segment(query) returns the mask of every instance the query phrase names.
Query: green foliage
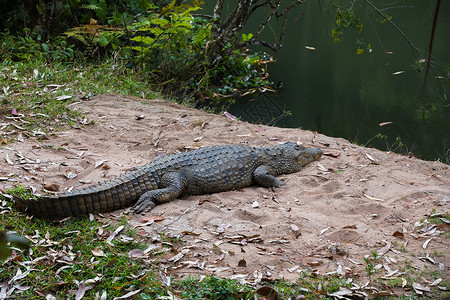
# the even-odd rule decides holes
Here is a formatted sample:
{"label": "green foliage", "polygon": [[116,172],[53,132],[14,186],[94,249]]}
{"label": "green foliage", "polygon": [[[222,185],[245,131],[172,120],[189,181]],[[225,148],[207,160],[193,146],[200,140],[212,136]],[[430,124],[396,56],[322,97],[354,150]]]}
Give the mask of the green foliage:
{"label": "green foliage", "polygon": [[[215,109],[219,109],[234,102],[238,98],[247,94],[273,91],[272,84],[268,79],[267,64],[273,60],[264,53],[255,53],[245,49],[239,49],[231,51],[216,63],[211,63],[205,53],[211,39],[212,21],[193,16],[192,13],[199,9],[202,1],[196,1],[185,2],[174,1],[160,8],[154,5],[148,7],[148,12],[129,25],[122,22],[119,26],[105,25],[99,25],[93,21],[86,25],[76,27],[65,33],[68,37],[75,38],[85,44],[88,49],[97,49],[101,47],[105,52],[112,51],[119,51],[124,59],[128,61],[129,65],[148,75],[149,80],[161,91],[199,107]],[[243,41],[251,39],[253,34],[242,34]]]}
{"label": "green foliage", "polygon": [[361,33],[363,28],[363,24],[361,23],[359,18],[355,15],[352,8],[346,9],[337,8],[335,16],[336,18],[336,24],[332,27],[331,34],[335,42],[340,42],[343,38],[344,30],[350,28],[355,30],[356,32]]}
{"label": "green foliage", "polygon": [[52,37],[49,41],[43,42],[39,36],[35,37],[35,38],[23,36],[16,36],[5,33],[0,33],[0,58],[4,61],[35,61],[44,63],[45,62],[54,62],[65,63],[71,61],[75,58],[74,44],[69,44],[66,38],[60,36]]}
{"label": "green foliage", "polygon": [[252,288],[247,286],[243,286],[232,280],[221,279],[213,276],[210,276],[199,282],[198,279],[189,277],[180,284],[183,290],[182,295],[183,298],[192,299],[255,299],[251,296],[254,292]]}

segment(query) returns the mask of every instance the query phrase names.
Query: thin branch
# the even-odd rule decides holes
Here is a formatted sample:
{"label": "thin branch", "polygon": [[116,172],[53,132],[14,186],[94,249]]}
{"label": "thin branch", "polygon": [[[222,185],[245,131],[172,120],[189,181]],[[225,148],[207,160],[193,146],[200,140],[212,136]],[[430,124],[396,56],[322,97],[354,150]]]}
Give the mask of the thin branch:
{"label": "thin branch", "polygon": [[376,7],[370,2],[367,0],[363,0],[368,4],[379,14],[389,23],[395,28],[410,45],[414,51],[416,51],[420,56],[420,57],[424,58],[424,57],[418,48],[414,46],[414,45],[402,31],[388,18]]}
{"label": "thin branch", "polygon": [[437,21],[438,14],[441,0],[437,0],[437,2],[434,16],[430,41],[429,49],[428,54],[427,65],[425,73],[423,85],[423,89],[425,89],[427,79],[429,71],[429,69],[431,61],[431,57],[433,45],[434,38]]}

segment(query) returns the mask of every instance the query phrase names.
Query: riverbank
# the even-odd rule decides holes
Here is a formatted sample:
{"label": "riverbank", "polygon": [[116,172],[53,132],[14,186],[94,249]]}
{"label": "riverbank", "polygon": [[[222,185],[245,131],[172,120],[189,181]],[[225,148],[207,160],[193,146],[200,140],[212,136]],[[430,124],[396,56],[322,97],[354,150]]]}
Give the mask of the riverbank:
{"label": "riverbank", "polygon": [[[134,167],[147,163],[160,154],[167,154],[220,144],[246,144],[256,146],[268,146],[287,141],[300,142],[306,146],[321,147],[325,154],[320,160],[309,165],[298,173],[280,176],[288,186],[273,190],[255,186],[225,193],[197,196],[187,196],[159,206],[144,215],[135,215],[125,210],[102,214],[106,218],[119,220],[122,213],[129,224],[137,230],[137,235],[150,238],[162,234],[183,241],[178,248],[166,253],[158,261],[171,276],[179,278],[196,275],[212,275],[252,282],[281,279],[294,280],[306,269],[319,275],[353,277],[361,285],[376,278],[390,287],[393,293],[409,295],[415,292],[429,293],[427,289],[438,291],[447,287],[449,271],[448,217],[450,194],[450,167],[440,162],[431,162],[354,145],[343,139],[329,137],[309,131],[249,124],[224,116],[191,109],[163,100],[147,100],[111,94],[106,94],[71,104],[70,108],[81,112],[83,120],[82,125],[52,134],[21,135],[16,141],[0,147],[0,188],[6,190],[18,184],[40,190],[45,183],[58,185],[60,191],[86,186],[120,174]],[[20,127],[20,118],[9,121]]]}

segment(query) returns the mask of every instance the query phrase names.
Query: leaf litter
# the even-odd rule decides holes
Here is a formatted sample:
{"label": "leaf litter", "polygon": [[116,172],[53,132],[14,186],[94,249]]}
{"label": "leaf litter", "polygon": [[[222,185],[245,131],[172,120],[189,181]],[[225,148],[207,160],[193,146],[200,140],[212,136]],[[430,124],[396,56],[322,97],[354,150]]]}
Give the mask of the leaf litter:
{"label": "leaf litter", "polygon": [[[276,201],[261,196],[270,193],[264,188],[255,187],[218,194],[186,197],[157,207],[144,217],[126,213],[130,227],[137,231],[137,236],[144,236],[154,240],[145,250],[134,249],[123,254],[134,259],[148,261],[157,253],[163,257],[159,266],[176,278],[209,272],[218,276],[253,283],[265,278],[274,279],[282,277],[295,281],[301,270],[311,268],[319,275],[346,277],[350,270],[361,278],[365,277],[365,264],[363,258],[376,250],[382,263],[377,264],[380,277],[401,279],[403,286],[427,294],[427,287],[442,287],[442,281],[431,280],[419,282],[414,288],[411,282],[405,283],[398,267],[404,259],[411,259],[415,268],[421,269],[426,265],[445,270],[447,254],[442,257],[434,257],[431,251],[440,251],[442,228],[426,222],[415,225],[433,207],[432,203],[450,197],[442,188],[448,186],[449,170],[437,162],[427,162],[372,150],[365,157],[370,163],[361,168],[361,163],[355,159],[364,149],[344,141],[296,129],[282,129],[242,123],[231,117],[223,118],[159,102],[150,107],[142,105],[146,125],[160,131],[156,140],[152,142],[152,133],[134,129],[135,114],[137,102],[121,101],[121,97],[105,95],[79,104],[88,114],[90,121],[106,113],[109,117],[101,122],[85,124],[85,133],[72,131],[65,138],[71,152],[82,154],[68,160],[66,151],[58,152],[46,147],[32,148],[36,144],[35,137],[44,135],[36,131],[31,137],[23,134],[20,140],[22,158],[15,149],[0,148],[1,177],[8,178],[10,173],[17,174],[16,180],[26,185],[33,185],[35,181],[27,181],[30,175],[59,185],[66,191],[68,178],[54,174],[67,174],[63,162],[74,167],[72,171],[86,182],[96,182],[123,172],[124,168],[135,167],[137,161],[148,162],[159,153],[169,154],[185,148],[227,143],[239,144],[244,135],[251,145],[261,146],[291,140],[313,141],[334,155],[325,157],[296,174],[282,176],[288,186],[273,191]],[[69,246],[55,252],[50,249],[60,244],[37,232],[29,239],[42,247],[48,248],[47,255],[39,260],[29,261],[26,267],[19,266],[26,279],[33,270],[33,266],[43,260],[58,265],[59,274],[78,261]],[[347,297],[361,295],[381,295],[389,292],[373,286],[352,282],[350,289],[341,289],[334,297]],[[130,242],[120,233],[125,229],[119,227],[112,233],[100,226],[96,231],[107,246],[113,241]],[[177,132],[169,131],[163,124],[178,124],[161,120],[178,118],[191,124],[200,122],[209,126],[179,127]],[[402,227],[407,228],[406,232],[384,220],[394,212],[403,216]],[[165,246],[159,236],[162,232],[168,238],[181,239],[186,247],[180,248],[174,244],[170,247]],[[99,160],[93,159],[89,152],[100,153],[108,158],[109,169],[100,168]],[[393,240],[403,241],[408,251],[416,253],[418,257],[412,258],[397,250]],[[142,140],[142,144],[135,146],[127,139],[110,141],[112,134]],[[80,293],[96,283],[86,280],[77,286]],[[423,174],[434,174],[443,181],[422,180]],[[59,136],[47,136],[53,145],[61,145]],[[40,166],[29,171],[18,168],[27,164]],[[131,297],[140,292],[124,290],[123,297]],[[423,199],[415,195],[424,189],[430,191]],[[1,182],[3,190],[12,184],[10,179]],[[121,213],[104,214],[117,221]],[[301,219],[301,235],[296,238],[291,232],[298,232]],[[9,293],[13,287],[9,284],[1,293]],[[250,209],[255,200],[259,203],[259,209]],[[344,173],[335,173],[343,165],[347,165]],[[408,190],[395,182],[408,182]],[[244,270],[237,273],[238,263],[243,260],[247,263],[238,266]],[[99,256],[104,249],[91,249]],[[99,296],[107,297],[105,291],[96,291]],[[21,120],[11,121],[20,127]],[[105,137],[103,142],[96,140],[99,136]],[[13,281],[18,286],[23,278]],[[74,183],[75,189],[84,182]],[[37,192],[42,181],[38,181]],[[86,164],[90,171],[85,173]]]}

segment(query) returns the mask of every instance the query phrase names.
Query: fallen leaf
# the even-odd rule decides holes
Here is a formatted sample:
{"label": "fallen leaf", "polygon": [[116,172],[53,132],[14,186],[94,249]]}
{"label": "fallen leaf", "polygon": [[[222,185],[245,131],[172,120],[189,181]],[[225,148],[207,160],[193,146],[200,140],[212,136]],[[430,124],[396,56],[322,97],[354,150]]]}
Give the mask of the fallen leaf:
{"label": "fallen leaf", "polygon": [[416,291],[417,293],[418,289],[420,291],[425,291],[429,292],[430,290],[430,288],[428,287],[426,287],[418,283],[414,282],[412,285],[413,287]]}
{"label": "fallen leaf", "polygon": [[95,164],[94,168],[96,168],[102,165],[106,162],[109,161],[105,159],[103,160],[99,160],[95,162]]}
{"label": "fallen leaf", "polygon": [[58,185],[54,183],[45,183],[44,185],[44,189],[45,189],[49,191],[57,192],[59,189],[59,185]]}
{"label": "fallen leaf", "polygon": [[399,231],[395,231],[393,234],[394,237],[397,237],[404,238],[404,233]]}
{"label": "fallen leaf", "polygon": [[161,221],[165,220],[165,217],[159,216],[152,216],[154,217],[150,217],[140,218],[140,219],[145,222],[152,221],[158,222]]}
{"label": "fallen leaf", "polygon": [[68,179],[72,179],[77,177],[77,174],[73,173],[69,171],[70,172],[65,173],[64,176]]}
{"label": "fallen leaf", "polygon": [[187,235],[200,236],[201,234],[202,233],[197,233],[189,231],[183,231],[180,233]]}
{"label": "fallen leaf", "polygon": [[94,256],[99,257],[103,257],[105,256],[104,252],[100,249],[98,248],[94,248],[96,249],[92,249],[91,251]]}
{"label": "fallen leaf", "polygon": [[364,194],[365,197],[371,200],[381,201],[385,201],[382,199],[370,196],[366,194]]}
{"label": "fallen leaf", "polygon": [[381,256],[388,252],[391,248],[391,243],[389,242],[387,242],[386,245],[379,250],[377,252],[379,256]]}
{"label": "fallen leaf", "polygon": [[355,225],[348,225],[343,227],[345,229],[357,229],[357,226]]}
{"label": "fallen leaf", "polygon": [[247,264],[245,260],[244,259],[240,259],[242,260],[239,260],[238,265],[238,267],[247,267]]}
{"label": "fallen leaf", "polygon": [[56,97],[56,100],[60,101],[69,99],[73,97],[74,96],[66,95],[63,95]]}
{"label": "fallen leaf", "polygon": [[322,261],[316,260],[312,261],[308,261],[307,264],[307,265],[317,267],[315,266],[320,266],[322,263]]}
{"label": "fallen leaf", "polygon": [[378,163],[370,154],[367,153],[365,154],[367,158],[375,164],[379,164]]}
{"label": "fallen leaf", "polygon": [[437,279],[430,284],[430,286],[435,286],[441,283],[443,279],[441,278],[439,278]]}
{"label": "fallen leaf", "polygon": [[402,288],[404,288],[406,286],[407,282],[407,280],[406,279],[402,277],[401,281],[402,279]]}
{"label": "fallen leaf", "polygon": [[426,249],[429,243],[432,239],[431,237],[430,239],[426,240],[423,245],[423,247],[422,245],[423,249]]}
{"label": "fallen leaf", "polygon": [[75,300],[79,300],[83,298],[86,291],[85,283],[82,281],[81,281],[78,287],[78,289],[76,293]]}
{"label": "fallen leaf", "polygon": [[[260,296],[261,296],[261,299],[272,300],[278,300],[279,298],[278,292],[272,288],[268,286],[264,286],[260,288],[255,292]],[[255,298],[256,300],[256,295]]]}
{"label": "fallen leaf", "polygon": [[225,112],[222,113],[229,119],[234,120],[238,120],[236,119],[238,118],[233,115],[225,111]]}
{"label": "fallen leaf", "polygon": [[139,249],[134,249],[128,252],[128,257],[131,258],[145,258],[147,257],[145,253],[143,253],[145,252]]}
{"label": "fallen leaf", "polygon": [[119,232],[123,230],[125,226],[123,225],[119,226],[106,240],[106,243],[111,244],[111,241],[116,237]]}
{"label": "fallen leaf", "polygon": [[15,164],[13,162],[9,157],[7,153],[6,153],[5,157],[5,161],[10,165],[11,165]]}
{"label": "fallen leaf", "polygon": [[113,300],[116,300],[129,298],[140,292],[140,288],[139,290],[132,291],[122,296],[113,298]]}
{"label": "fallen leaf", "polygon": [[332,227],[328,227],[326,228],[321,230],[319,235],[322,235],[323,234],[331,228]]}
{"label": "fallen leaf", "polygon": [[324,167],[324,166],[319,163],[317,163],[317,167],[320,171],[324,172],[328,172],[328,169]]}

